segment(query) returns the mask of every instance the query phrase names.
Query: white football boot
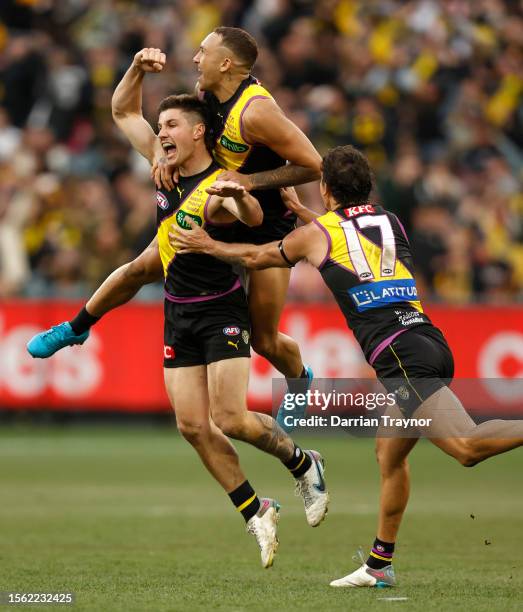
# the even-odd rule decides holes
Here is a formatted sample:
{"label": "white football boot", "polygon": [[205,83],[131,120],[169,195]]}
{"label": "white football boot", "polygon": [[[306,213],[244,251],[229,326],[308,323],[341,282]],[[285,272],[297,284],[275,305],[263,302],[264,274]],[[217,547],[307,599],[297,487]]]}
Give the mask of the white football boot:
{"label": "white football boot", "polygon": [[396,586],[396,581],[393,566],[389,565],[383,568],[378,570],[371,568],[364,562],[363,552],[360,548],[352,560],[363,563],[357,570],[337,580],[333,580],[329,585],[335,587],[370,587],[383,588]]}
{"label": "white football boot", "polygon": [[277,533],[277,525],[279,518],[280,505],[275,500],[267,498],[260,498],[261,506],[257,513],[247,523],[247,532],[255,536],[261,552],[261,560],[263,568],[268,568],[272,566],[274,557],[279,544]]}
{"label": "white football boot", "polygon": [[300,477],[296,479],[296,494],[301,496],[303,500],[307,521],[310,526],[315,527],[319,525],[324,519],[328,511],[329,497],[324,477],[324,461],[321,455],[316,451],[312,450],[304,451],[312,458],[312,466]]}

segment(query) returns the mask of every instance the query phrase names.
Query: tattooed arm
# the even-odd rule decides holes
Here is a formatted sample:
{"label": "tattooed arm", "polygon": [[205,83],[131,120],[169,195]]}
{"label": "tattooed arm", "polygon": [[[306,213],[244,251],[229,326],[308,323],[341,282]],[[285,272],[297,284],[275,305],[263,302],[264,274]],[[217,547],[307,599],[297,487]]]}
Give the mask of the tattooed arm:
{"label": "tattooed arm", "polygon": [[286,117],[277,104],[269,98],[255,99],[247,108],[242,119],[242,127],[246,140],[251,143],[265,145],[284,159],[288,160],[288,164],[275,169],[247,175],[232,171],[226,172],[218,178],[225,180],[235,180],[241,184],[248,190],[256,189],[261,190],[278,188],[310,182],[320,179],[321,167],[321,157],[305,134],[290,120]]}
{"label": "tattooed arm", "polygon": [[281,187],[297,185],[310,182],[317,179],[316,173],[310,169],[305,167],[292,164],[287,164],[275,169],[257,173],[250,175],[250,180],[252,185],[252,189],[257,189],[262,190]]}

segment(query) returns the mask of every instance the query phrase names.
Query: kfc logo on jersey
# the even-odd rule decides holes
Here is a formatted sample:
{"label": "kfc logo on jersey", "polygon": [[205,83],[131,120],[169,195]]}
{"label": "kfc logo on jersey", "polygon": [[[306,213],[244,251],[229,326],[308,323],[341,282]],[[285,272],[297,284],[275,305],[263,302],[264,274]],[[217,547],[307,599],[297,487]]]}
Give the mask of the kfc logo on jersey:
{"label": "kfc logo on jersey", "polygon": [[365,213],[375,213],[375,210],[373,206],[369,204],[365,204],[367,205],[362,205],[358,206],[350,207],[346,209],[346,215],[348,218]]}
{"label": "kfc logo on jersey", "polygon": [[162,193],[158,191],[156,193],[156,200],[157,204],[161,209],[165,210],[169,207],[169,203],[167,197]]}
{"label": "kfc logo on jersey", "polygon": [[175,354],[174,347],[166,345],[164,345],[164,359],[173,359],[175,358]]}
{"label": "kfc logo on jersey", "polygon": [[231,327],[226,327],[223,329],[223,333],[227,336],[234,336],[239,335],[241,330],[238,327],[234,326],[229,326]]}

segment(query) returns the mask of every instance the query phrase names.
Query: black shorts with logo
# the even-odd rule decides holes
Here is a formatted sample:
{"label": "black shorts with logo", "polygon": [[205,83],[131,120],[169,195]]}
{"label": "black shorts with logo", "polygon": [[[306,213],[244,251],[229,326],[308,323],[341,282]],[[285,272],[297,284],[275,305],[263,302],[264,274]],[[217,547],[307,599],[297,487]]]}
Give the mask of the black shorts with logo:
{"label": "black shorts with logo", "polygon": [[373,365],[379,379],[388,391],[395,394],[398,406],[405,416],[410,417],[420,404],[439,389],[450,384],[454,374],[454,362],[452,353],[441,331],[437,328],[430,324],[423,324],[402,333],[378,355]]}
{"label": "black shorts with logo", "polygon": [[247,301],[244,290],[240,288],[229,294],[209,301],[185,303],[175,303],[166,299],[164,303],[164,367],[168,368],[204,365],[217,361],[238,357],[250,357],[250,326]]}

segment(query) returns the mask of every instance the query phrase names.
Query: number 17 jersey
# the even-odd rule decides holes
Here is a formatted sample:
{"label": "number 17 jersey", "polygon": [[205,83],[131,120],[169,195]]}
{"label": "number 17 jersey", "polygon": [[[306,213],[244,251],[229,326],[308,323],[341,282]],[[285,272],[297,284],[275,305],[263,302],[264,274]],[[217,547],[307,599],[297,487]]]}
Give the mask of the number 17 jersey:
{"label": "number 17 jersey", "polygon": [[396,216],[379,206],[365,204],[329,212],[314,221],[325,234],[328,244],[327,252],[319,268],[321,275],[334,296],[368,361],[372,364],[374,355],[389,341],[408,329],[424,324],[431,324],[420,303],[413,271],[413,261],[408,240],[402,225]]}

